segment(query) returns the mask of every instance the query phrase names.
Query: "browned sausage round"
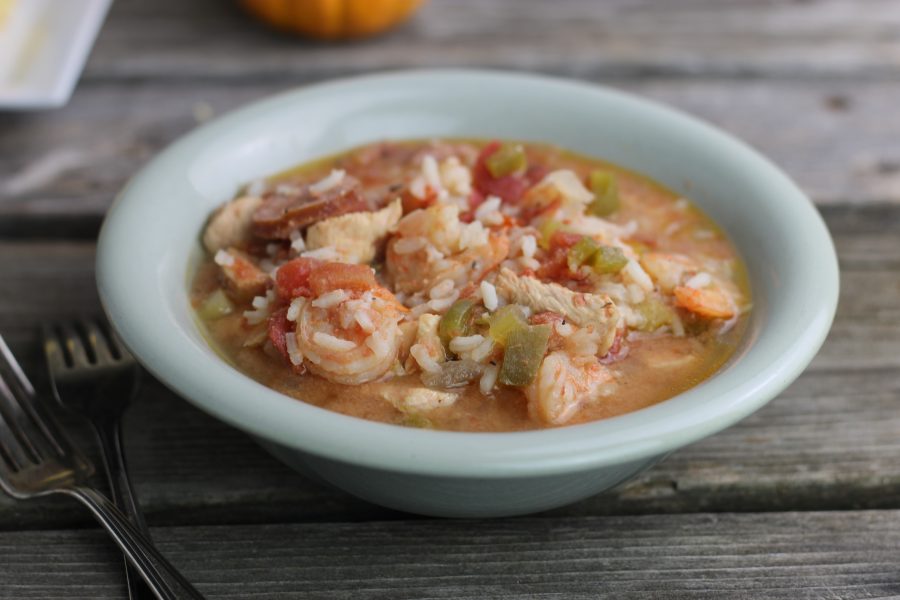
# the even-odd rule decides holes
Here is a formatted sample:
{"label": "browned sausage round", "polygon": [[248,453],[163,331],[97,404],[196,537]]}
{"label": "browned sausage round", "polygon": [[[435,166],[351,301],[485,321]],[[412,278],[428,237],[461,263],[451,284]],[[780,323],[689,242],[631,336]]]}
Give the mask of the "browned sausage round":
{"label": "browned sausage round", "polygon": [[324,219],[348,213],[371,210],[370,204],[362,194],[357,179],[348,176],[333,188],[317,194],[312,192],[309,185],[300,186],[288,192],[276,190],[264,196],[263,202],[254,212],[252,221],[253,233],[260,237],[268,239],[289,239],[292,232]]}

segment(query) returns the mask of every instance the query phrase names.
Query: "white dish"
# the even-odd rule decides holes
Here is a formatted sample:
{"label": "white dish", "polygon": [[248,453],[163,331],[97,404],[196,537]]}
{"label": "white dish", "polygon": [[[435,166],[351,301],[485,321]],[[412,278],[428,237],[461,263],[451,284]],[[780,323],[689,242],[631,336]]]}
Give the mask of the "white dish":
{"label": "white dish", "polygon": [[[549,78],[497,72],[463,71],[415,71],[354,78],[299,89],[256,103],[210,122],[165,150],[129,182],[109,212],[99,238],[97,272],[100,295],[111,320],[130,349],[154,375],[202,409],[256,437],[271,452],[295,468],[370,501],[407,511],[435,515],[477,517],[522,514],[560,506],[612,487],[676,449],[725,428],[761,407],[794,380],[812,359],[829,330],[838,298],[838,265],[830,235],[812,204],[783,173],[748,147],[712,127],[665,107],[607,88]],[[566,427],[515,433],[465,433],[407,428],[350,417],[295,400],[258,383],[221,360],[196,325],[186,289],[191,271],[201,256],[199,233],[210,211],[237,191],[239,185],[317,157],[385,138],[420,138],[433,136],[514,138],[550,142],[639,171],[690,197],[726,230],[746,261],[754,300],[748,333],[728,365],[701,384],[665,402],[614,418]]]}
{"label": "white dish", "polygon": [[72,93],[97,34],[112,0],[20,0],[14,4],[8,20],[0,30],[0,109],[30,110],[59,107],[67,102]]}

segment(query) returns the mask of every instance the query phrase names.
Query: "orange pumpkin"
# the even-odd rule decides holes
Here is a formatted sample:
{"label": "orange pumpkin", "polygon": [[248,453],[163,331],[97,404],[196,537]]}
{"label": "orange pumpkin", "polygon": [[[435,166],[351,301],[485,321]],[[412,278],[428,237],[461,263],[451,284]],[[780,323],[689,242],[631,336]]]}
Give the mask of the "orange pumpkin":
{"label": "orange pumpkin", "polygon": [[240,0],[243,7],[257,18],[278,29],[317,38],[330,40],[365,37],[379,33],[405,20],[414,13],[425,0]]}

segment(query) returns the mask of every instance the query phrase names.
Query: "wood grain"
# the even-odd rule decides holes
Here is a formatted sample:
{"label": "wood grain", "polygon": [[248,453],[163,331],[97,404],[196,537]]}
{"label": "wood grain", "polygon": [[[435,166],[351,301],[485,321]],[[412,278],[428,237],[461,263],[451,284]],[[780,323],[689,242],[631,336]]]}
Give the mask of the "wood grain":
{"label": "wood grain", "polygon": [[756,0],[685,0],[665,1],[627,0],[547,2],[543,0],[433,0],[414,20],[388,36],[352,44],[324,44],[278,35],[252,22],[231,3],[218,0],[154,0],[118,0],[112,10],[87,69],[87,78],[108,80],[237,79],[309,80],[344,73],[409,67],[479,65],[558,73],[581,77],[643,77],[649,75],[740,77],[775,76],[789,79],[843,76],[855,78],[890,77],[900,70],[900,5],[891,0],[851,0],[772,1],[761,4]]}
{"label": "wood grain", "polygon": [[[820,354],[802,377],[770,405],[725,432],[684,449],[618,490],[554,512],[556,516],[699,511],[900,508],[900,436],[900,368],[900,237],[896,236],[900,211],[891,207],[826,208],[826,220],[835,237],[843,271],[841,302],[834,328]],[[270,458],[245,436],[194,409],[152,380],[127,421],[128,446],[135,481],[152,523],[162,524],[287,521],[396,518],[395,514],[305,480]],[[98,310],[92,270],[93,243],[0,242],[0,271],[6,283],[0,290],[0,328],[41,382],[40,356],[35,335],[38,324],[46,319]],[[87,517],[76,506],[62,502],[13,503],[0,498],[0,528],[57,526],[85,522]]]}
{"label": "wood grain", "polygon": [[[66,109],[45,115],[0,115],[0,236],[94,237],[107,206],[129,177],[163,147],[198,124],[197,113],[223,112],[287,87],[285,82],[272,83],[230,84],[185,83],[177,86],[131,86],[109,83],[91,83],[81,86]],[[753,145],[784,168],[820,205],[863,204],[900,204],[900,119],[887,119],[900,95],[900,82],[693,81],[671,80],[625,81],[618,86],[672,105],[710,121]],[[835,98],[844,98],[848,105],[837,110],[830,102]]]}
{"label": "wood grain", "polygon": [[[522,519],[479,521],[424,520],[357,523],[295,524],[213,527],[157,528],[152,532],[160,548],[209,599],[362,598],[420,599],[611,598],[618,600],[652,598],[780,599],[791,600],[829,598],[851,599],[896,597],[900,592],[900,572],[896,567],[900,537],[900,514],[896,511],[678,515],[565,519]],[[0,533],[0,598],[87,598],[98,600],[124,597],[118,559],[102,533],[93,530]]]}

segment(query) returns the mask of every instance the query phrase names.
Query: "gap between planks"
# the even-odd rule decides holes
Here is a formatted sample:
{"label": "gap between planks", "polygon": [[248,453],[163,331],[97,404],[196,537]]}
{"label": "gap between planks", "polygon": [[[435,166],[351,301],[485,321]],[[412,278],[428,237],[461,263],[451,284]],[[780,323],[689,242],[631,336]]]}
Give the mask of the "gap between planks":
{"label": "gap between planks", "polygon": [[[900,537],[900,511],[829,512],[562,518],[557,519],[437,520],[163,528],[152,529],[160,550],[209,598],[375,598],[613,598],[623,600],[651,597],[676,599],[702,597],[725,599],[883,598],[900,596],[900,571],[895,569]],[[88,597],[98,600],[122,597],[121,564],[118,553],[99,530],[0,533],[0,599],[32,597]]]}

